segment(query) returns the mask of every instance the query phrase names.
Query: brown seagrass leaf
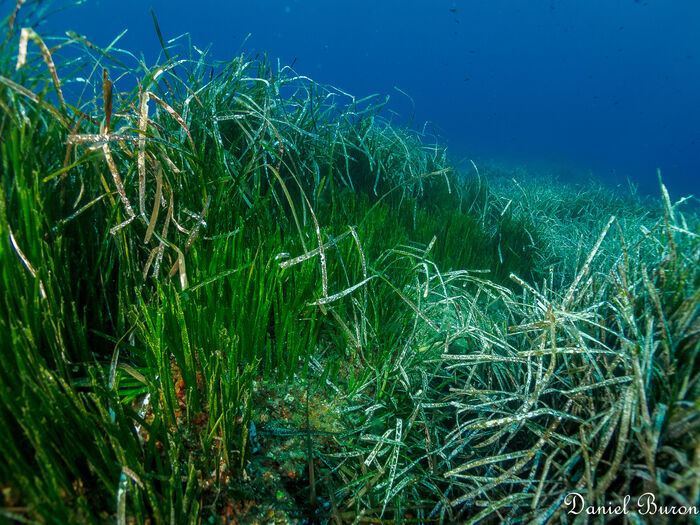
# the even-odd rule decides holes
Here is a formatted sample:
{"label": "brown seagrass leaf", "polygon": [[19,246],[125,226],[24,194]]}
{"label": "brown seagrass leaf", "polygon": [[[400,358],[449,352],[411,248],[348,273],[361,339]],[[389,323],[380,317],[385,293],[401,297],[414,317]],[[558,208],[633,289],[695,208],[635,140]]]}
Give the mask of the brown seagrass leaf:
{"label": "brown seagrass leaf", "polygon": [[51,75],[61,108],[65,110],[65,103],[55,64],[50,51],[39,35],[31,28],[22,28],[20,38],[17,61],[15,69],[19,70],[26,62],[28,40],[32,39],[39,48],[42,55]]}
{"label": "brown seagrass leaf", "polygon": [[111,121],[113,105],[113,85],[109,78],[109,74],[107,69],[103,67],[103,84],[102,88],[103,92],[104,109],[105,115],[105,129],[108,134],[111,128]]}

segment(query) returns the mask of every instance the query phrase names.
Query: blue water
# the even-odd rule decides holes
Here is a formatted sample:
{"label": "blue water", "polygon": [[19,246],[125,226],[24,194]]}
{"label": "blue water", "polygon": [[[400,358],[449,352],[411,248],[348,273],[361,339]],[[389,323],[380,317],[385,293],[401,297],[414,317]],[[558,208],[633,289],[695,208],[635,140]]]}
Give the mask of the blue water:
{"label": "blue water", "polygon": [[244,50],[249,56],[262,51],[288,65],[295,60],[294,70],[362,97],[374,93],[391,96],[391,108],[399,113],[396,122],[431,123],[455,157],[552,168],[565,176],[592,172],[610,182],[625,184],[628,177],[642,189],[658,195],[656,168],[660,168],[673,197],[700,192],[700,4],[699,0],[363,0],[352,2],[309,0],[211,1],[92,1],[56,14],[40,27],[40,32],[61,32],[71,28],[103,47],[125,28],[129,30],[119,46],[143,54],[150,65],[161,50],[149,10],[153,7],[166,40],[188,31],[200,49],[212,42],[212,57],[222,61]]}

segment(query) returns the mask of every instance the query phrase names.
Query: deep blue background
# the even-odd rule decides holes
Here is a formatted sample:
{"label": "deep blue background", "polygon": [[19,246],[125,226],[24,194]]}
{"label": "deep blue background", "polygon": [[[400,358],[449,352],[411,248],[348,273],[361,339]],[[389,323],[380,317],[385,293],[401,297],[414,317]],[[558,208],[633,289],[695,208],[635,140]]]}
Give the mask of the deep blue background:
{"label": "deep blue background", "polygon": [[344,2],[314,0],[200,1],[129,0],[119,1],[92,0],[53,16],[39,30],[55,33],[73,29],[103,47],[125,28],[130,29],[119,46],[144,55],[152,64],[160,48],[149,9],[153,7],[166,40],[189,31],[200,49],[213,42],[212,57],[223,61],[239,52],[247,34],[252,34],[242,48],[248,55],[264,51],[285,65],[296,59],[295,70],[323,83],[329,83],[360,97],[374,93],[391,95],[392,106],[407,122],[414,110],[410,100],[394,89],[394,85],[410,95],[415,103],[415,127],[430,120],[448,144],[454,158],[497,159],[505,163],[555,167],[562,175],[592,172],[614,183],[632,179],[643,190],[658,194],[655,169],[660,168],[673,197],[700,191],[700,0],[364,0]]}

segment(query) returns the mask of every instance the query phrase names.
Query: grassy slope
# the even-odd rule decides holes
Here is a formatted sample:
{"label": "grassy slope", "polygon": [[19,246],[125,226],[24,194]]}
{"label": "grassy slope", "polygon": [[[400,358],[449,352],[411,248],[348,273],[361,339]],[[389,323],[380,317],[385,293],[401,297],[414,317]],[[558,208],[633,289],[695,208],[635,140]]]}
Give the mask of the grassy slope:
{"label": "grassy slope", "polygon": [[[119,48],[99,50],[82,38],[45,41],[27,32],[27,61],[15,72],[20,31],[37,16],[30,1],[6,27],[1,59],[0,326],[5,341],[0,356],[0,480],[5,518],[43,522],[156,522],[284,520],[305,516],[336,523],[364,519],[423,522],[477,519],[524,521],[561,517],[563,496],[575,489],[597,504],[650,490],[669,505],[698,502],[700,465],[698,352],[700,287],[698,221],[662,196],[658,208],[593,187],[577,188],[521,178],[514,184],[491,173],[466,179],[453,172],[441,147],[424,145],[424,137],[382,121],[378,99],[359,100],[261,60],[238,59],[213,68],[191,47],[169,50],[171,58],[150,69]],[[116,79],[111,122],[107,124],[102,67]],[[140,80],[139,90],[117,92],[128,71]]]}

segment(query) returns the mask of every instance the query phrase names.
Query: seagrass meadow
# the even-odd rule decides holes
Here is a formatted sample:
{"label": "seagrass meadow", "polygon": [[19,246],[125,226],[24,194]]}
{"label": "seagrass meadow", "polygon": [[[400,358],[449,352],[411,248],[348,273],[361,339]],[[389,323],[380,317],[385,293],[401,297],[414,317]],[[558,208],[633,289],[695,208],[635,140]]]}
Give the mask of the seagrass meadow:
{"label": "seagrass meadow", "polygon": [[[0,55],[0,517],[11,523],[44,523],[603,523],[613,517],[568,514],[567,495],[576,491],[596,508],[650,492],[665,510],[692,511],[700,502],[700,221],[686,200],[672,202],[660,178],[658,200],[592,183],[572,184],[537,173],[474,165],[460,174],[436,139],[385,119],[382,97],[359,99],[259,57],[213,63],[185,37],[162,43],[162,59],[151,67],[115,42],[101,49],[79,34],[40,35],[33,29],[45,4],[27,0],[3,22]],[[631,504],[628,514],[614,518],[631,523],[693,522],[699,516],[643,512]]]}

